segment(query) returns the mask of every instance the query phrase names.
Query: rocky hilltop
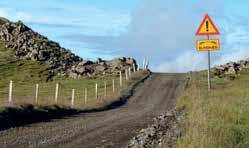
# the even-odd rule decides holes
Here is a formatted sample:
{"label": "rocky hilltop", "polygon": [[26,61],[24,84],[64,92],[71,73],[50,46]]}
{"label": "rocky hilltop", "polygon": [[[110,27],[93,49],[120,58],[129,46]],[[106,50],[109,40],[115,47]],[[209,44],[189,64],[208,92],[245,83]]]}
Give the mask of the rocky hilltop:
{"label": "rocky hilltop", "polygon": [[244,69],[249,69],[249,59],[245,60],[241,60],[237,62],[229,62],[223,65],[217,66],[216,65],[213,69],[212,67],[212,72],[215,76],[222,77],[225,75],[233,75],[237,74]]}
{"label": "rocky hilltop", "polygon": [[101,75],[109,73],[115,73],[120,70],[123,71],[129,67],[133,68],[133,63],[137,67],[136,61],[131,58],[120,57],[110,61],[106,61],[99,58],[96,62],[85,60],[74,54],[69,50],[62,47],[57,43],[48,39],[48,38],[34,31],[30,28],[25,25],[20,21],[16,22],[12,22],[6,19],[0,17],[0,40],[5,42],[5,48],[14,49],[15,52],[14,55],[17,59],[24,60],[30,60],[47,63],[49,72],[51,76],[59,75],[64,76],[71,77],[75,78],[85,76],[94,76]]}

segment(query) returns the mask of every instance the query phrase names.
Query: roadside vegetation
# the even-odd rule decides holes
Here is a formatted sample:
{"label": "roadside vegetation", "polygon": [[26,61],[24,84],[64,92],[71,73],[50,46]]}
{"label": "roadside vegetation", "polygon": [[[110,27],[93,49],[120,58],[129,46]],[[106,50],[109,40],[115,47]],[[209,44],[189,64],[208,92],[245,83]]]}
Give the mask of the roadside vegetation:
{"label": "roadside vegetation", "polygon": [[[35,94],[36,87],[34,82],[30,81],[23,82],[13,81],[13,102],[8,102],[8,90],[9,88],[8,81],[4,81],[0,86],[1,91],[0,92],[0,112],[3,112],[10,107],[15,108],[24,109],[31,106],[32,104],[35,108],[39,109],[51,107],[52,109],[57,107],[62,108],[67,108],[76,109],[80,111],[87,110],[92,110],[104,108],[114,102],[120,100],[120,98],[132,89],[132,87],[148,75],[150,73],[147,71],[142,71],[135,73],[127,80],[123,79],[122,88],[120,85],[118,76],[111,76],[92,78],[81,78],[77,79],[67,78],[62,78],[54,81],[48,82],[39,82],[39,95],[36,103]],[[55,103],[55,95],[56,83],[59,83],[58,99]],[[74,106],[71,105],[72,93],[72,89],[76,89],[75,90]],[[96,98],[96,84],[98,84],[98,98]],[[113,78],[115,85],[115,91],[113,91],[113,87],[112,82]],[[87,101],[85,98],[85,90],[87,87]],[[105,81],[106,83],[106,96],[105,93]]]}
{"label": "roadside vegetation", "polygon": [[182,147],[187,148],[187,147],[196,148],[233,148],[231,147],[244,148],[249,147],[249,77],[249,70],[244,70],[238,75],[228,75],[222,78],[212,78],[212,91],[209,93],[207,90],[207,80],[206,72],[194,73],[192,74],[184,95],[178,100],[177,107],[180,108],[184,107],[187,113],[182,126],[184,133],[182,137],[178,142],[178,147]]}

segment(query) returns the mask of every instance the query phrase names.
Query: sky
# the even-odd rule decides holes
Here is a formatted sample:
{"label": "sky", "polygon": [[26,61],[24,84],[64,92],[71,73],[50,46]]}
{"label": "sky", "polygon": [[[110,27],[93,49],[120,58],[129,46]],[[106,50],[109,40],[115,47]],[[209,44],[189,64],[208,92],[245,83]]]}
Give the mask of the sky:
{"label": "sky", "polygon": [[0,16],[5,17],[12,21],[21,20],[35,31],[40,33],[59,43],[63,47],[67,48],[84,59],[89,60],[95,60],[99,57],[108,60],[117,57],[123,56],[132,57],[136,59],[141,66],[144,56],[150,59],[150,67],[153,71],[168,72],[186,72],[192,70],[201,70],[207,68],[207,52],[199,52],[195,50],[195,41],[201,37],[196,37],[195,33],[205,14],[208,13],[216,24],[221,34],[220,36],[212,36],[221,40],[221,50],[210,53],[212,66],[223,64],[230,61],[235,61],[249,58],[249,8],[248,10],[249,1],[245,0],[239,0],[235,1],[229,0],[173,0],[127,0],[123,1],[113,0],[33,0],[0,0]]}

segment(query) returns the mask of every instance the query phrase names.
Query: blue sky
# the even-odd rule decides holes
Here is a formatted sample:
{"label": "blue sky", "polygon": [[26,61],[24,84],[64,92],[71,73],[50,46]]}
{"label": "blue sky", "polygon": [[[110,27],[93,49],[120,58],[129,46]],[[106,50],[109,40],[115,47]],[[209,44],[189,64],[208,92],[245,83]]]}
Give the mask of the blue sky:
{"label": "blue sky", "polygon": [[248,10],[249,1],[243,0],[231,1],[233,0],[206,0],[202,1],[198,0],[190,0],[186,1],[180,0],[126,0],[122,1],[116,0],[42,0],[0,0],[0,15],[14,21],[21,20],[34,30],[61,44],[62,46],[70,49],[84,59],[89,59],[94,60],[99,57],[106,59],[111,59],[118,56],[130,56],[136,58],[141,65],[144,56],[150,58],[151,68],[155,71],[179,72],[204,69],[207,65],[206,52],[197,52],[195,49],[195,32],[205,13],[209,13],[215,22],[221,32],[221,36],[214,38],[220,38],[222,43],[222,50],[218,52],[212,52],[212,65],[216,65],[231,61],[249,58],[249,8]]}

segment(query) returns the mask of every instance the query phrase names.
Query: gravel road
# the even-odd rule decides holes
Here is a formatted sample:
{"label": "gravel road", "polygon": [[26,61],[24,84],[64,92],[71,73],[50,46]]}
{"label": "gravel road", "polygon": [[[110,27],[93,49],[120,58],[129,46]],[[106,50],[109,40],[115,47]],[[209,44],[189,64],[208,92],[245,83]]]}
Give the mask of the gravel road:
{"label": "gravel road", "polygon": [[0,146],[3,147],[75,147],[91,148],[100,147],[113,147],[117,148],[122,147],[143,128],[145,128],[152,123],[154,117],[159,115],[164,112],[173,108],[175,103],[176,98],[180,95],[184,88],[186,77],[184,74],[166,74],[154,73],[141,85],[136,88],[135,93],[128,101],[127,103],[119,108],[107,111],[94,113],[85,113],[63,119],[59,119],[48,122],[32,124],[22,127],[14,128],[3,131],[0,132]]}

